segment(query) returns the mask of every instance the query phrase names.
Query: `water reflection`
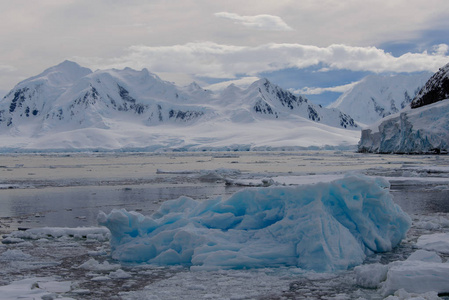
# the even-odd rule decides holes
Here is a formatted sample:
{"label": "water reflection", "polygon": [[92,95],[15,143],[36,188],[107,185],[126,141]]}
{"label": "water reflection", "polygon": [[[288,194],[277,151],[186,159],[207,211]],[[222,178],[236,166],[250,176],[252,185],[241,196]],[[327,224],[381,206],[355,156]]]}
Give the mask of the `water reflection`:
{"label": "water reflection", "polygon": [[161,202],[183,196],[187,196],[197,199],[205,199],[234,193],[238,187],[227,187],[222,184],[201,184],[203,185],[157,186],[148,185],[140,186],[109,186],[99,187],[95,186],[34,189],[0,190],[0,218],[11,217],[21,219],[25,227],[47,226],[66,227],[97,225],[96,218],[100,210],[107,213],[116,208],[121,208],[138,211],[145,215],[153,213],[159,206]]}

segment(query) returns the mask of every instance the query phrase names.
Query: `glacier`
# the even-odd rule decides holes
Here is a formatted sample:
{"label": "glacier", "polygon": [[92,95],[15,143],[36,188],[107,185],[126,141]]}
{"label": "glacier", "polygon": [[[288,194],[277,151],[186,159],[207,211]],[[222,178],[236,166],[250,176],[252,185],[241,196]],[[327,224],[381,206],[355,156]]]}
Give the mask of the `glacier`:
{"label": "glacier", "polygon": [[375,252],[390,251],[401,242],[411,225],[411,219],[392,200],[389,190],[389,182],[383,179],[353,174],[331,182],[289,187],[281,186],[258,188],[248,188],[237,192],[227,199],[218,198],[200,201],[185,197],[167,201],[151,216],[145,216],[137,212],[115,209],[108,214],[100,212],[98,216],[99,224],[107,227],[111,233],[110,245],[113,259],[123,262],[163,265],[184,265],[196,270],[234,269],[291,266],[319,272],[330,272],[347,269],[362,263],[366,256]]}
{"label": "glacier", "polygon": [[358,146],[360,152],[395,153],[443,153],[449,151],[449,98],[442,101],[421,107],[413,109],[408,108],[399,113],[387,117],[367,128],[362,130],[361,139]]}

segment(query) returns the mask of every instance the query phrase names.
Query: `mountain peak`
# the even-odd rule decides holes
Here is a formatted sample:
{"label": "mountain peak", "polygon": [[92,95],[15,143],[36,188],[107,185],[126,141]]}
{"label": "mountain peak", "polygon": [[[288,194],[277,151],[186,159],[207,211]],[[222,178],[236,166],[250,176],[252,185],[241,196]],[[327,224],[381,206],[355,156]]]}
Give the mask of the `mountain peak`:
{"label": "mountain peak", "polygon": [[85,76],[86,76],[93,72],[89,68],[82,67],[76,63],[68,60],[65,60],[59,64],[49,68],[45,70],[41,73],[37,75],[27,79],[19,83],[19,85],[26,84],[30,83],[34,81],[39,81],[43,80],[48,81],[50,85],[59,86],[63,86],[70,85],[74,82]]}

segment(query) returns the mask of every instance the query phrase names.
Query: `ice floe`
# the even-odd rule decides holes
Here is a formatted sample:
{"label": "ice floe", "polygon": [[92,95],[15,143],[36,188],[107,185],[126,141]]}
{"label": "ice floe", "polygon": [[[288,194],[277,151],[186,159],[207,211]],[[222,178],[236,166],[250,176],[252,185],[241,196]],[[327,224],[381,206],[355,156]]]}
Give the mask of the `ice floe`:
{"label": "ice floe", "polygon": [[423,249],[442,253],[449,254],[449,233],[436,233],[434,234],[424,235],[420,236],[417,242],[416,246]]}

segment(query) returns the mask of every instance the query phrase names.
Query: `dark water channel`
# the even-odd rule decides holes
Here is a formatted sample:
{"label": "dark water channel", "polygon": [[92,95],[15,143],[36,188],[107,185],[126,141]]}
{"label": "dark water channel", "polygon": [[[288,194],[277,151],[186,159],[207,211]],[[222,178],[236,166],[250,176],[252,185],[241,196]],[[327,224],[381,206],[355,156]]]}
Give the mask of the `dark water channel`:
{"label": "dark water channel", "polygon": [[449,187],[444,189],[440,188],[436,189],[428,189],[418,185],[419,186],[413,186],[393,187],[391,190],[394,200],[403,210],[409,214],[422,214],[424,215],[434,213],[449,213]]}

